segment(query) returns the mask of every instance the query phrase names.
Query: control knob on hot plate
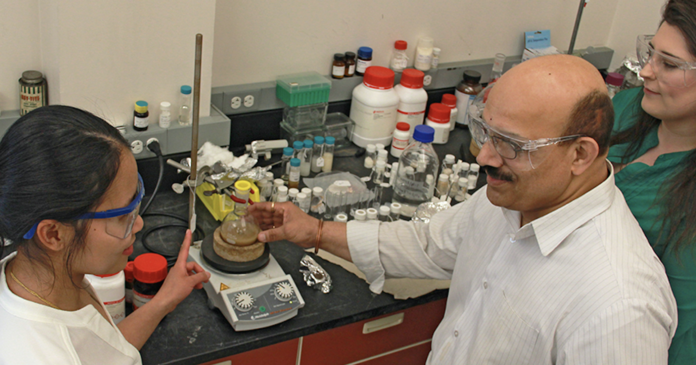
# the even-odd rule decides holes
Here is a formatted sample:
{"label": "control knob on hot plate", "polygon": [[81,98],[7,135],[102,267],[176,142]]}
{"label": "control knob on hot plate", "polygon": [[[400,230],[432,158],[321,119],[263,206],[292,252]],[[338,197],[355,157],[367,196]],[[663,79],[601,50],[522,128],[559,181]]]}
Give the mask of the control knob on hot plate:
{"label": "control knob on hot plate", "polygon": [[234,303],[235,307],[241,311],[249,311],[252,307],[255,301],[252,295],[247,292],[240,292],[235,295],[234,299]]}
{"label": "control knob on hot plate", "polygon": [[292,285],[288,282],[286,281],[284,282],[279,283],[275,286],[274,293],[276,297],[276,298],[282,301],[287,301],[291,299],[294,292]]}

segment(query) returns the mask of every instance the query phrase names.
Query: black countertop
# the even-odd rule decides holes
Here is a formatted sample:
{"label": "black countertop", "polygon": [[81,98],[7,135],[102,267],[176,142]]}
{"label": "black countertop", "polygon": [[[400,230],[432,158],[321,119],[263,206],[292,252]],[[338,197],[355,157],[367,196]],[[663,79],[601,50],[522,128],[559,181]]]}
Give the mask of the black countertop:
{"label": "black countertop", "polygon": [[[270,243],[271,252],[285,272],[293,277],[306,303],[296,317],[272,327],[244,332],[235,332],[218,309],[208,309],[206,291],[196,289],[171,313],[161,322],[141,351],[144,364],[198,364],[281,342],[441,299],[447,296],[448,290],[438,290],[414,299],[396,300],[392,295],[384,293],[377,295],[370,291],[366,282],[340,267],[311,254],[331,275],[334,288],[328,295],[306,286],[299,271],[301,258],[305,253],[302,249],[287,241]],[[150,215],[154,213],[164,213],[187,217],[188,207],[188,193],[177,195],[169,190],[158,194],[144,217],[145,227],[137,236],[133,257],[145,252],[141,239],[144,232],[157,225],[180,222],[170,217]],[[179,245],[183,239],[185,228],[176,227],[152,231],[148,234],[146,240],[147,245],[157,251],[176,255]],[[468,146],[469,139],[465,130],[456,129],[452,133],[448,144],[434,146],[441,159],[447,152],[462,158],[460,145]],[[334,170],[350,171],[360,176],[367,176],[370,171],[362,167],[363,158],[345,157],[335,159]],[[219,224],[199,201],[196,208],[198,226],[200,231],[210,235]],[[481,175],[478,186],[485,182],[485,177]],[[390,156],[389,162],[397,160]]]}

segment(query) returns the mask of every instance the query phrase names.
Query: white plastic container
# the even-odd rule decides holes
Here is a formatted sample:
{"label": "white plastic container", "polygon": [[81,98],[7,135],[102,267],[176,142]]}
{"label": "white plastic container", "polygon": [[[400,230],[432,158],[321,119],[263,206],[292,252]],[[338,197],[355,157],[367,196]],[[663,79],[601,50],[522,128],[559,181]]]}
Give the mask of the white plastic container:
{"label": "white plastic container", "polygon": [[412,128],[405,122],[397,122],[396,128],[393,134],[393,137],[390,152],[391,155],[397,158],[399,157],[403,151],[409,144],[411,133],[408,131]]}
{"label": "white plastic container", "polygon": [[458,116],[457,99],[454,94],[444,94],[442,98],[442,104],[449,106],[451,110],[449,126],[450,126],[450,131],[454,130]]}
{"label": "white plastic container", "polygon": [[387,68],[379,66],[371,66],[366,71],[362,83],[353,89],[350,117],[355,123],[353,135],[353,142],[360,147],[365,147],[369,144],[381,143],[385,145],[391,143],[392,133],[396,124],[397,110],[399,102],[399,97],[393,87],[394,77],[394,72]]}
{"label": "white plastic container", "polygon": [[160,103],[160,107],[159,126],[164,129],[166,129],[170,127],[171,123],[171,114],[170,110],[171,104],[168,102],[164,101]]}
{"label": "white plastic container", "polygon": [[431,67],[434,43],[434,39],[430,37],[420,37],[416,49],[414,67],[419,70],[424,71],[428,71]]}
{"label": "white plastic container", "polygon": [[428,97],[427,93],[423,88],[424,72],[414,69],[407,69],[403,71],[400,84],[394,87],[398,95],[400,100],[397,111],[397,123],[402,122],[408,123],[410,127],[409,132],[413,134],[413,128],[417,125],[423,124]]}
{"label": "white plastic container", "polygon": [[115,324],[117,324],[125,318],[125,305],[126,299],[125,294],[125,275],[123,271],[114,274],[97,276],[88,274],[86,277],[93,287],[99,298],[103,303]]}
{"label": "white plastic container", "polygon": [[435,103],[430,106],[428,117],[427,116],[425,125],[432,127],[435,131],[434,138],[432,142],[434,144],[446,144],[448,141],[450,129],[449,128],[451,109],[443,104],[439,103]]}

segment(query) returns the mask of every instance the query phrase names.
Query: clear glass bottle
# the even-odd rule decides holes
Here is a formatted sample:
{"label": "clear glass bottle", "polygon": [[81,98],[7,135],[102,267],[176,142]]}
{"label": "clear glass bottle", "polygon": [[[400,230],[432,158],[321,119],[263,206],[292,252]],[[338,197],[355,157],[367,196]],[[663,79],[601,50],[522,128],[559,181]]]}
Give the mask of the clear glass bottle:
{"label": "clear glass bottle", "polygon": [[490,78],[489,85],[495,82],[502,76],[503,72],[504,65],[506,60],[506,55],[498,52],[495,56]]}
{"label": "clear glass bottle", "polygon": [[311,202],[310,197],[309,197],[304,193],[301,192],[297,194],[297,204],[298,206],[303,212],[308,213],[310,212]]}
{"label": "clear glass bottle", "polygon": [[469,190],[474,189],[476,188],[479,175],[480,165],[474,163],[470,165],[470,167],[467,178],[469,183]]}
{"label": "clear glass bottle", "polygon": [[377,158],[376,147],[374,144],[368,144],[366,147],[366,153],[364,161],[364,167],[367,168],[371,169],[373,168]]}
{"label": "clear glass bottle", "polygon": [[325,138],[324,152],[322,156],[324,161],[323,162],[324,164],[322,168],[322,172],[331,172],[333,163],[334,154],[335,138],[331,136]]}
{"label": "clear glass bottle", "polygon": [[270,201],[273,189],[273,172],[266,172],[265,176],[259,183],[260,196],[263,201]]}
{"label": "clear glass bottle", "polygon": [[365,210],[363,209],[359,209],[355,211],[355,213],[354,217],[356,221],[360,221],[363,222],[367,220],[367,214]]}
{"label": "clear glass bottle", "polygon": [[389,222],[391,221],[390,212],[390,207],[386,205],[383,205],[379,207],[379,220],[385,222]]}
{"label": "clear glass bottle", "polygon": [[439,58],[441,51],[441,49],[437,47],[433,47],[433,51],[431,63],[431,68],[436,70],[439,65]]}
{"label": "clear glass bottle", "polygon": [[445,157],[442,162],[441,173],[447,174],[448,175],[452,173],[453,173],[453,167],[455,163],[456,159],[454,155],[450,154],[446,154]]}
{"label": "clear glass bottle", "polygon": [[191,86],[187,85],[182,85],[180,89],[180,100],[179,117],[179,121],[180,125],[190,125],[192,120],[192,90]]}
{"label": "clear glass bottle", "polygon": [[301,176],[305,177],[310,175],[312,159],[313,149],[314,142],[310,140],[304,140],[303,144],[303,148],[301,158],[301,163],[300,172]]}
{"label": "clear glass bottle", "polygon": [[373,184],[378,185],[385,181],[386,164],[383,160],[378,160],[375,166],[373,176]]}
{"label": "clear glass bottle", "polygon": [[280,186],[278,189],[278,193],[275,202],[287,202],[288,200],[288,191],[289,189],[285,186]]}
{"label": "clear glass bottle", "polygon": [[288,193],[288,195],[289,201],[296,205],[298,205],[297,202],[297,196],[299,193],[299,189],[295,188],[289,188]]}
{"label": "clear glass bottle", "polygon": [[339,213],[334,217],[334,221],[339,222],[345,223],[348,222],[348,215],[345,213]]}
{"label": "clear glass bottle", "polygon": [[325,212],[324,197],[324,190],[320,187],[314,187],[312,190],[312,197],[310,205],[310,211],[314,217],[320,217]]}
{"label": "clear glass bottle", "polygon": [[469,186],[467,178],[462,177],[458,179],[458,189],[454,197],[455,201],[461,202],[466,200],[468,196],[468,186]]}
{"label": "clear glass bottle", "polygon": [[400,203],[392,202],[390,205],[390,214],[392,221],[395,221],[399,219],[400,215],[401,208],[401,204]]}
{"label": "clear glass bottle", "polygon": [[321,170],[324,164],[323,154],[324,150],[324,137],[320,136],[314,136],[314,144],[312,156],[311,167],[311,171],[315,173],[321,172]]}
{"label": "clear glass bottle", "polygon": [[394,45],[394,49],[392,52],[392,56],[390,62],[390,67],[393,71],[397,72],[401,72],[408,67],[408,57],[406,54],[407,42],[402,40],[397,40]]}
{"label": "clear glass bottle", "polygon": [[271,196],[271,201],[276,201],[277,195],[278,197],[279,189],[280,187],[284,187],[285,183],[286,182],[282,179],[273,179],[273,188]]}
{"label": "clear glass bottle", "polygon": [[378,220],[378,213],[377,209],[373,208],[369,208],[366,210],[367,216],[367,220]]}
{"label": "clear glass bottle", "polygon": [[432,58],[434,42],[433,38],[427,37],[420,37],[417,45],[414,66],[417,69],[424,72],[430,70],[432,62]]}
{"label": "clear glass bottle", "polygon": [[289,171],[290,166],[289,161],[293,158],[294,150],[292,147],[285,147],[283,150],[283,154],[281,158],[281,165],[280,169],[281,173],[281,179],[286,182],[288,181]]}
{"label": "clear glass bottle", "polygon": [[235,183],[234,188],[234,194],[236,198],[234,210],[225,217],[221,226],[221,237],[228,243],[243,246],[252,244],[256,242],[258,234],[261,231],[253,216],[247,214],[247,207],[251,185],[249,181],[240,180]]}
{"label": "clear glass bottle", "polygon": [[300,167],[301,163],[300,159],[296,158],[292,158],[290,164],[288,187],[291,188],[296,188],[299,186],[300,174]]}
{"label": "clear glass bottle", "polygon": [[436,197],[440,198],[445,197],[445,199],[449,189],[449,175],[443,173],[439,175],[436,191],[435,196]]}
{"label": "clear glass bottle", "polygon": [[399,160],[399,167],[395,183],[393,187],[393,201],[402,204],[401,214],[408,217],[411,217],[419,204],[430,201],[434,191],[433,176],[435,176],[439,167],[439,159],[431,144],[434,137],[434,128],[424,125],[419,125],[415,127],[413,137],[415,142],[407,147],[402,154]]}

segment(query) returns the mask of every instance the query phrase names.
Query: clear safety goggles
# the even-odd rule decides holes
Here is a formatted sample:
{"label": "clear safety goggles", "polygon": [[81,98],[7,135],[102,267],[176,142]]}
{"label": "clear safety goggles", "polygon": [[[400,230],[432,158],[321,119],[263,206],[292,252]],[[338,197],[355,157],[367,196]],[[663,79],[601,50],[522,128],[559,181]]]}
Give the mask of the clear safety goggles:
{"label": "clear safety goggles", "polygon": [[534,140],[522,139],[507,135],[491,126],[485,122],[482,116],[487,96],[494,85],[493,83],[483,90],[474,100],[468,111],[469,115],[469,129],[475,143],[481,148],[490,141],[498,154],[505,159],[520,163],[518,167],[524,170],[535,169],[545,160],[549,153],[540,152],[539,149],[557,144],[562,142],[569,141],[582,137],[582,135],[573,135],[554,138],[545,138]]}
{"label": "clear safety goggles", "polygon": [[651,42],[653,35],[642,35],[637,37],[636,47],[637,57],[642,69],[649,63],[656,78],[658,80],[666,85],[679,88],[688,87],[696,83],[696,62],[688,62],[676,57],[654,49]]}
{"label": "clear safety goggles", "polygon": [[[136,196],[128,206],[120,208],[99,212],[89,212],[75,218],[76,220],[91,219],[102,219],[105,223],[105,232],[111,236],[121,239],[127,238],[131,235],[134,224],[139,214],[139,208],[145,193],[142,177],[138,173],[138,183]],[[39,223],[38,221],[23,237],[25,239],[31,239],[34,235]]]}

